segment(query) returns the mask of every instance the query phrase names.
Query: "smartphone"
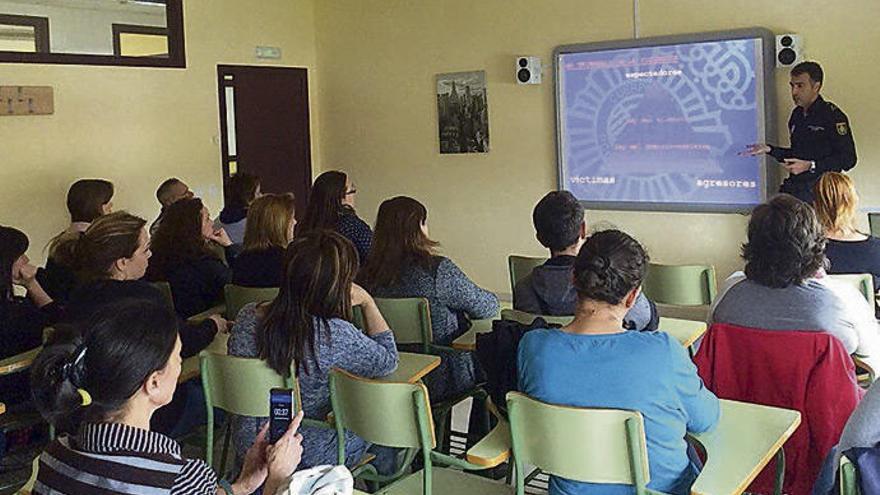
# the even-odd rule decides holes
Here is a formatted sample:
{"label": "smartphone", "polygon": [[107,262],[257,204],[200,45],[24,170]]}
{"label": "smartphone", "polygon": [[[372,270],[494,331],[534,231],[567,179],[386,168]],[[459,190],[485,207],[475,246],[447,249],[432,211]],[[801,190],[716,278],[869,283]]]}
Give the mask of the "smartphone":
{"label": "smartphone", "polygon": [[288,429],[293,417],[293,398],[292,400],[293,389],[272,388],[270,392],[270,415],[269,442],[273,444],[279,440]]}

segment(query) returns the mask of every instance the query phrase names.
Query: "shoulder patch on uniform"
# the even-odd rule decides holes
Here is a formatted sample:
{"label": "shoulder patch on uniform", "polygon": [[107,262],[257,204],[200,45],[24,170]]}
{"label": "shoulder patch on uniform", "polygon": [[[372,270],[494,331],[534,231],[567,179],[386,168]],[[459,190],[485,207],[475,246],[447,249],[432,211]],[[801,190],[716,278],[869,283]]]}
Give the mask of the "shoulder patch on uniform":
{"label": "shoulder patch on uniform", "polygon": [[846,122],[840,122],[836,123],[836,129],[839,135],[846,135],[848,132],[848,126]]}

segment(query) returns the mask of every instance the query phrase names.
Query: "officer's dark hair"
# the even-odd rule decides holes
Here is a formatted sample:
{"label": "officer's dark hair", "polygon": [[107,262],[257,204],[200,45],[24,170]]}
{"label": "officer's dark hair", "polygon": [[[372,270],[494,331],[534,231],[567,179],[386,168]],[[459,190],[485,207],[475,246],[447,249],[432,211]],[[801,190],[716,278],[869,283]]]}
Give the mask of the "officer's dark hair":
{"label": "officer's dark hair", "polygon": [[614,305],[619,305],[629,292],[640,286],[646,274],[649,258],[643,247],[637,241],[627,234],[618,230],[608,230],[593,234],[586,241],[580,250],[574,265],[574,284],[579,300],[586,299],[605,302]]}
{"label": "officer's dark hair", "polygon": [[544,196],[533,209],[533,221],[538,241],[545,247],[553,251],[561,251],[576,243],[580,235],[580,227],[584,220],[584,208],[570,191],[553,191]]}
{"label": "officer's dark hair", "polygon": [[750,280],[771,288],[785,288],[799,283],[812,276],[824,265],[826,240],[823,230],[812,207],[806,203],[786,194],[780,194],[753,210],[748,227],[748,240],[742,247],[742,256],[746,262],[745,273]]}
{"label": "officer's dark hair", "polygon": [[824,77],[824,73],[822,67],[816,62],[810,61],[806,61],[798,64],[793,67],[790,72],[790,76],[798,76],[802,74],[808,74],[810,78],[813,82],[823,83]]}

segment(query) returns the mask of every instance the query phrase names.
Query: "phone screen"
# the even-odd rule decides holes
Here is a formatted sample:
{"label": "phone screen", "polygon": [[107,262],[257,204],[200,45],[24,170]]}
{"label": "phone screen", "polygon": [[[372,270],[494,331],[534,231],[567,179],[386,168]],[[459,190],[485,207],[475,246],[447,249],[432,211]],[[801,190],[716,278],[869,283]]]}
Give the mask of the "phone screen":
{"label": "phone screen", "polygon": [[270,416],[269,441],[273,444],[279,440],[287,430],[293,417],[292,390],[288,389],[272,389],[270,392]]}

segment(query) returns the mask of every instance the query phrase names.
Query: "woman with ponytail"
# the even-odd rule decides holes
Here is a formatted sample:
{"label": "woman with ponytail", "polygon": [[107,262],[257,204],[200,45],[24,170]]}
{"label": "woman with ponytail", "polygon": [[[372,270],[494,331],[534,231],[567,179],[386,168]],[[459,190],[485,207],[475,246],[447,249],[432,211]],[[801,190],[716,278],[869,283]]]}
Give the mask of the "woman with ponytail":
{"label": "woman with ponytail", "polygon": [[274,445],[267,445],[265,426],[249,451],[238,479],[232,484],[220,481],[208,465],[200,460],[183,458],[179,443],[149,428],[153,412],[171,401],[181,369],[181,347],[175,315],[165,306],[141,299],[122,299],[103,307],[89,318],[74,325],[59,327],[34,362],[31,372],[31,383],[35,404],[43,416],[61,434],[41,455],[34,493],[69,495],[101,493],[110,494],[146,493],[191,494],[251,494],[264,484],[265,493],[274,493],[280,483],[294,471],[301,455],[301,437],[295,433],[301,417],[295,419],[285,435]]}
{"label": "woman with ponytail", "polygon": [[[145,220],[122,210],[102,217],[94,221],[82,235],[75,246],[77,275],[83,284],[72,294],[66,309],[65,321],[79,321],[87,318],[98,309],[120,299],[133,297],[148,300],[160,305],[169,306],[169,302],[160,290],[142,279],[151,259],[150,241]],[[163,409],[155,416],[153,428],[161,432],[175,435],[187,432],[196,424],[204,424],[204,408],[190,406],[203,400],[199,380],[192,380],[177,389],[176,396],[169,406]],[[180,322],[182,346],[182,356],[187,357],[196,355],[213,341],[218,331],[226,332],[230,324],[218,314],[198,323]]]}
{"label": "woman with ponytail", "polygon": [[[10,357],[37,347],[41,344],[43,328],[54,323],[58,316],[57,304],[49,297],[35,277],[36,270],[25,253],[29,246],[29,240],[23,232],[10,227],[0,226],[0,339],[3,343],[0,359]],[[28,393],[26,376],[21,373],[0,378],[0,396],[8,403],[20,403],[27,399]],[[14,296],[13,286],[18,286],[26,290],[26,297]]]}
{"label": "woman with ponytail", "polygon": [[[685,432],[703,432],[715,427],[720,417],[718,398],[705,388],[685,350],[676,340],[661,332],[626,331],[622,319],[638,298],[648,264],[648,256],[638,242],[623,232],[611,230],[593,234],[581,247],[574,266],[574,284],[578,299],[574,320],[560,329],[543,329],[531,331],[524,336],[518,348],[518,372],[520,390],[536,399],[558,405],[635,410],[643,414],[651,479],[647,488],[665,493],[688,494],[698,470],[688,458]],[[583,483],[551,475],[549,494],[597,493],[602,494],[631,492],[631,486]]]}

